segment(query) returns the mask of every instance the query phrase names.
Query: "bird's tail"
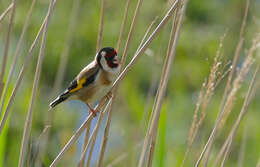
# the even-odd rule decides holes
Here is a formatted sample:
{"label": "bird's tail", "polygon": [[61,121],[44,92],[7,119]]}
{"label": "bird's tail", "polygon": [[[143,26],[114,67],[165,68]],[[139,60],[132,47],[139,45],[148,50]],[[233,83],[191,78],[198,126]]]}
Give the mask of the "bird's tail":
{"label": "bird's tail", "polygon": [[66,100],[69,96],[68,94],[64,93],[59,96],[53,101],[49,104],[50,108],[51,109],[55,107],[57,105]]}

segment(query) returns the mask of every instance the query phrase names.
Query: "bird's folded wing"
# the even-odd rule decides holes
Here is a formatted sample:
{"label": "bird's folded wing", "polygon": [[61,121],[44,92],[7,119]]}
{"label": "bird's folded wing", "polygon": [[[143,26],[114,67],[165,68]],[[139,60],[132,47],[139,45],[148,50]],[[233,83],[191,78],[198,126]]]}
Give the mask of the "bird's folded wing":
{"label": "bird's folded wing", "polygon": [[93,66],[89,68],[84,68],[74,80],[72,81],[67,89],[67,90],[69,93],[73,93],[83,88],[84,87],[86,87],[93,83],[94,83],[95,80],[98,74],[99,70],[98,66]]}

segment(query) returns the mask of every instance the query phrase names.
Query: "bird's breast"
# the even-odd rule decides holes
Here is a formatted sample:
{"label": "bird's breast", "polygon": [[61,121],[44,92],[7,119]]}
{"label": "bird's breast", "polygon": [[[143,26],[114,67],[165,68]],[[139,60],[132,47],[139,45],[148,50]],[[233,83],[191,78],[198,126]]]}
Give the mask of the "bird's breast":
{"label": "bird's breast", "polygon": [[103,72],[102,71],[98,74],[97,78],[94,82],[94,83],[83,89],[78,96],[80,100],[86,103],[92,104],[98,101],[107,94],[111,87],[115,76],[110,75],[109,73]]}

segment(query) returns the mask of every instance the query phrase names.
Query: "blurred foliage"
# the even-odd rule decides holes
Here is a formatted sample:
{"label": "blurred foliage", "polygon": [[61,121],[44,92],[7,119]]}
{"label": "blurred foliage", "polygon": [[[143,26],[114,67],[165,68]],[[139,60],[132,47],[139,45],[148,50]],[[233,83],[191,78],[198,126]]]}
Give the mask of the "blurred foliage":
{"label": "blurred foliage", "polygon": [[[162,110],[154,159],[154,166],[180,166],[186,148],[187,138],[198,94],[202,84],[208,74],[218,47],[220,38],[225,32],[227,36],[224,41],[223,56],[225,64],[233,57],[238,38],[246,1],[230,0],[199,1],[189,0],[187,11],[179,42],[178,48]],[[140,151],[140,147],[136,151],[131,151],[136,146],[142,142],[146,131],[153,102],[163,62],[167,49],[170,30],[169,23],[160,34],[152,43],[150,48],[152,55],[144,54],[120,86],[119,94],[113,117],[111,130],[107,149],[104,164],[108,164],[124,152],[129,153],[126,159],[117,165],[121,167],[136,166]],[[45,126],[48,110],[48,104],[53,97],[52,90],[61,55],[64,48],[73,1],[65,0],[58,0],[50,24],[45,52],[45,56],[36,103],[34,107],[33,124],[30,137],[33,144],[39,141],[39,137]],[[95,54],[97,34],[99,25],[100,9],[100,1],[89,0],[81,2],[77,24],[73,36],[72,44],[69,55],[69,59],[62,88],[66,87],[79,71],[92,60]],[[38,45],[19,91],[4,131],[0,137],[0,167],[11,167],[18,165],[19,152],[25,119],[29,104],[39,47]],[[72,101],[60,105],[53,114],[53,118],[49,141],[46,149],[47,153],[42,160],[47,167],[71,136],[74,131],[85,117],[87,110],[84,104]],[[247,133],[246,150],[244,166],[255,166],[259,157],[260,139],[259,112],[260,104],[258,91],[254,100],[250,105],[249,112],[246,119],[241,126],[232,148],[232,153],[226,165],[230,167],[236,166],[244,128],[251,130]],[[137,48],[147,28],[155,16],[159,16],[159,21],[169,7],[169,2],[165,0],[144,0],[130,46],[127,61],[131,59]],[[197,158],[200,151],[211,131],[217,115],[226,79],[224,79],[216,89],[208,109],[206,118],[199,132],[185,166],[192,166]],[[121,1],[115,0],[106,0],[104,28],[102,46],[116,46],[120,30],[126,0]],[[13,87],[24,60],[48,9],[49,0],[38,0],[36,4],[16,70],[11,87]],[[19,0],[17,6],[8,62],[9,68],[31,1]],[[245,36],[246,40],[244,49],[248,48],[260,25],[260,0],[251,0],[251,3]],[[215,157],[239,112],[248,86],[248,82],[238,94],[233,112],[227,122],[226,127],[217,138],[213,152],[213,157]],[[59,166],[73,166],[78,161],[82,145],[76,145],[66,154]],[[0,25],[0,47],[1,59],[6,38],[8,21],[8,16]],[[137,0],[132,0],[123,43],[125,43],[130,26]],[[12,1],[9,0],[0,0],[0,14],[4,11]],[[152,88],[152,101],[147,103],[147,94],[154,77],[156,86]],[[119,54],[123,52],[124,45],[121,46]],[[148,114],[142,111],[148,106]],[[244,59],[244,50],[240,62]],[[248,80],[253,76],[249,73]],[[10,96],[11,90],[9,90],[8,97]]]}

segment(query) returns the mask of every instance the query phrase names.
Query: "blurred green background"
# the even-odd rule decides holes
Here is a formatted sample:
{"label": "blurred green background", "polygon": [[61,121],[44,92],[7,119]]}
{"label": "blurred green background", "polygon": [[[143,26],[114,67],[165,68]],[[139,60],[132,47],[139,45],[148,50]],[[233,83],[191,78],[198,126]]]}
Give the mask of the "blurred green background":
{"label": "blurred green background", "polygon": [[[162,109],[153,165],[160,167],[180,166],[187,146],[187,138],[198,95],[203,82],[208,75],[222,35],[226,33],[222,51],[224,63],[228,63],[232,59],[239,36],[240,27],[244,13],[246,0],[189,0],[175,60],[173,66],[164,103]],[[104,161],[104,167],[123,153],[129,153],[126,159],[116,165],[121,167],[136,166],[141,148],[139,145],[143,140],[148,125],[149,117],[160,76],[163,62],[166,54],[170,31],[169,23],[149,47],[149,54],[144,54],[121,84],[113,114],[110,135]],[[57,0],[49,28],[45,52],[45,56],[33,116],[33,123],[30,137],[32,152],[36,151],[37,142],[46,122],[48,113],[48,104],[54,97],[53,87],[62,52],[64,50],[73,1],[67,0]],[[76,26],[73,35],[65,77],[62,83],[63,90],[80,70],[92,60],[95,54],[100,13],[101,1],[90,0],[86,1],[81,0]],[[0,137],[0,167],[10,167],[17,166],[24,124],[29,105],[39,47],[38,45],[17,95],[6,125],[4,133]],[[82,102],[72,101],[58,106],[53,115],[53,120],[48,143],[42,166],[48,166],[57,155],[76,129],[87,115],[87,108]],[[255,98],[250,105],[248,113],[239,130],[232,148],[232,152],[225,166],[232,167],[237,166],[239,150],[241,146],[242,135],[245,128],[247,132],[245,158],[242,166],[255,166],[260,156],[260,127],[259,121],[260,115],[259,90]],[[132,58],[147,28],[155,16],[159,17],[156,24],[161,20],[171,3],[166,0],[144,0],[138,17],[134,35],[129,48],[127,62]],[[193,166],[213,127],[218,111],[226,80],[225,78],[217,88],[207,110],[207,115],[184,166]],[[106,0],[102,46],[111,46],[116,47],[124,11],[126,0]],[[37,0],[35,7],[15,73],[10,87],[13,88],[15,82],[30,46],[33,41],[48,10],[49,0]],[[19,0],[15,17],[8,62],[8,72],[30,5],[32,0]],[[240,62],[244,59],[246,49],[250,48],[251,40],[259,29],[260,21],[260,0],[251,0],[245,36],[245,45],[243,49]],[[225,128],[219,134],[215,143],[212,154],[213,159],[224,141],[241,107],[252,73],[250,72],[247,80],[238,94],[233,111],[228,120]],[[82,139],[69,151],[59,164],[59,166],[75,166],[80,156]],[[2,59],[7,33],[9,18],[8,16],[0,25],[0,54]],[[124,44],[127,37],[137,0],[132,0],[130,4],[130,11],[124,36]],[[92,164],[95,164],[104,127],[104,120],[103,120]],[[4,11],[12,1],[9,0],[0,0],[0,14]],[[151,100],[147,99],[148,91],[152,84]],[[122,55],[123,44],[118,55]],[[10,88],[8,98],[11,92]]]}

